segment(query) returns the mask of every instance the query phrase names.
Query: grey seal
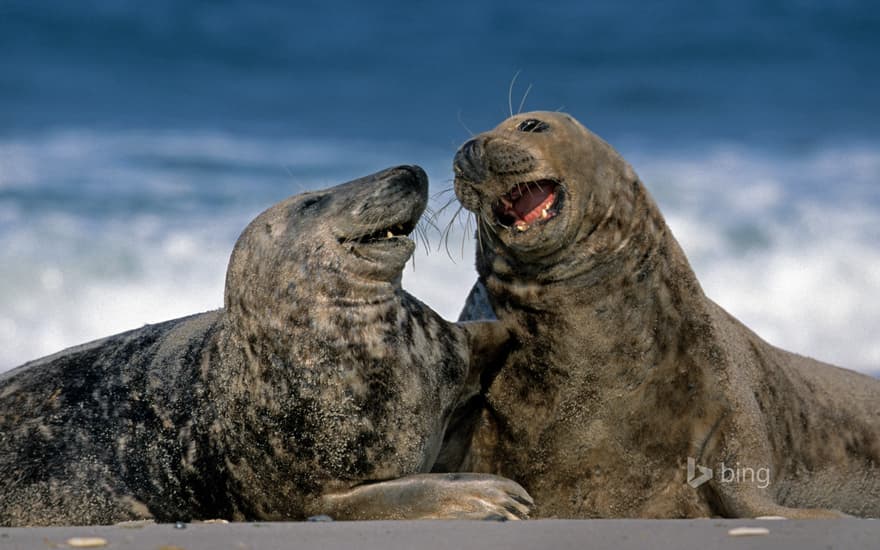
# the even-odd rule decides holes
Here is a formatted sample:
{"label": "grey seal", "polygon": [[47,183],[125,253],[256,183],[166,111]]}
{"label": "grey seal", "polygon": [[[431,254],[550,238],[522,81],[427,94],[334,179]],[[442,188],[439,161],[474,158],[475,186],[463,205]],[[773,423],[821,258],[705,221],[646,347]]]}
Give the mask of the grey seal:
{"label": "grey seal", "polygon": [[276,204],[258,216],[242,233],[229,260],[223,309],[145,327],[60,352],[2,374],[0,386],[0,525],[103,524],[145,519],[168,521],[219,518],[234,520],[285,520],[327,515],[337,519],[448,518],[526,518],[531,500],[518,484],[495,476],[429,474],[455,403],[478,391],[479,367],[509,338],[496,323],[450,324],[400,287],[401,274],[416,245],[409,237],[427,204],[427,179],[420,167],[402,166],[321,191],[300,194]]}
{"label": "grey seal", "polygon": [[456,468],[504,475],[521,483],[536,500],[536,517],[747,517],[768,515],[790,517],[880,516],[880,380],[776,348],[766,342],[706,296],[656,204],[630,165],[611,147],[566,113],[534,112],[514,116],[463,144],[454,158],[455,190],[462,205],[477,216],[480,241],[476,262],[479,278],[462,313],[462,319],[499,317],[514,332],[516,341],[508,356],[484,375],[484,393],[458,412],[437,470]]}

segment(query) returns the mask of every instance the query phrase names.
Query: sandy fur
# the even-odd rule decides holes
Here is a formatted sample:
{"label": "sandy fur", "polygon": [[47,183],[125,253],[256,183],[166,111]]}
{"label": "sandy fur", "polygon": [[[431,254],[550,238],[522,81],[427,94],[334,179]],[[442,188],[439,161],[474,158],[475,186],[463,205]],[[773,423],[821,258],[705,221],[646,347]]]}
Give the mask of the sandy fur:
{"label": "sandy fur", "polygon": [[[484,376],[485,395],[467,404],[449,438],[461,452],[445,457],[444,467],[496,473],[518,481],[535,497],[538,517],[672,517],[780,515],[790,517],[880,516],[880,381],[772,347],[705,296],[685,256],[639,177],[619,154],[567,114],[539,112],[514,116],[460,149],[455,162],[457,196],[481,220],[476,267],[480,276],[461,318],[478,318],[487,305],[516,333],[517,345],[491,376]],[[520,234],[495,222],[491,205],[515,184],[553,177],[566,187],[565,204],[557,217]],[[770,485],[722,482],[716,474],[721,465],[769,469]],[[716,470],[715,478],[696,489],[686,483],[687,457]],[[517,129],[530,118],[548,123],[551,130],[536,134]]]}

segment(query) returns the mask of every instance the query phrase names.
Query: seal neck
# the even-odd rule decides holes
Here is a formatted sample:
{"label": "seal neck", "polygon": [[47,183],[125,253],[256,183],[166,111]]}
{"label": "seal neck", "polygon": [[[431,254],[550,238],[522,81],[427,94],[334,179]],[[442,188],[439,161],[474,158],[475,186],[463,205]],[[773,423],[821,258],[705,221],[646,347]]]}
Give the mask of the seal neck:
{"label": "seal neck", "polygon": [[683,252],[668,228],[655,203],[637,181],[624,201],[618,201],[599,222],[583,227],[575,243],[551,265],[524,268],[499,256],[491,262],[482,257],[478,265],[498,318],[509,322],[524,348],[537,349],[548,358],[539,366],[583,364],[581,371],[592,372],[593,381],[607,378],[607,384],[616,385],[621,379],[637,385],[652,366],[662,361],[667,350],[675,348],[682,319],[697,312],[682,312],[688,305],[702,302],[693,298],[704,294]]}
{"label": "seal neck", "polygon": [[621,185],[615,194],[616,200],[609,205],[601,205],[594,194],[586,199],[583,218],[569,243],[560,243],[558,250],[541,258],[521,257],[513,250],[502,247],[478,249],[477,266],[480,275],[493,287],[493,294],[503,297],[517,308],[554,311],[573,303],[586,304],[601,300],[610,293],[647,282],[649,275],[664,268],[663,258],[684,256],[671,234],[659,209],[642,184],[636,179],[631,184]]}

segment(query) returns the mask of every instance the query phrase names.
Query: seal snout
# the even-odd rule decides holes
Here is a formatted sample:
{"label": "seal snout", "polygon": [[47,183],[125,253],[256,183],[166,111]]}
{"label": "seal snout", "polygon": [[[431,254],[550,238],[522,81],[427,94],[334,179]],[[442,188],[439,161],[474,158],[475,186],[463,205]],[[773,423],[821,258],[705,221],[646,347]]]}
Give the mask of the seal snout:
{"label": "seal snout", "polygon": [[487,176],[486,170],[482,163],[483,151],[479,138],[475,138],[468,141],[461,146],[457,152],[454,159],[453,166],[456,177],[464,178],[474,183],[478,183],[484,180]]}
{"label": "seal snout", "polygon": [[390,239],[404,238],[409,236],[415,228],[426,205],[428,192],[428,179],[423,169],[417,166],[404,165],[388,169],[381,173],[368,185],[361,188],[362,193],[358,197],[359,204],[355,211],[357,215],[348,220],[348,228],[339,237],[339,242],[353,242],[363,244],[372,244]]}
{"label": "seal snout", "polygon": [[538,162],[534,155],[526,148],[507,139],[484,135],[470,140],[461,146],[456,154],[453,165],[456,177],[464,179],[472,183],[481,183],[486,180],[518,176],[532,172],[537,168]]}
{"label": "seal snout", "polygon": [[413,254],[416,245],[411,235],[415,230],[428,201],[428,177],[421,167],[414,165],[402,165],[389,168],[338,187],[340,217],[336,221],[334,236],[350,261],[349,268],[361,276],[384,282],[391,281],[398,277],[405,264]]}
{"label": "seal snout", "polygon": [[428,177],[424,170],[419,166],[415,165],[402,165],[389,169],[389,171],[395,180],[394,183],[408,185],[414,187],[421,192],[427,197],[428,189]]}
{"label": "seal snout", "polygon": [[[454,168],[456,179],[456,192],[464,207],[474,211],[482,210],[481,204],[490,207],[495,223],[521,234],[536,224],[546,222],[555,217],[560,211],[564,193],[562,184],[557,180],[543,175],[536,177],[538,162],[533,154],[525,147],[501,136],[481,135],[464,143],[455,155]],[[529,127],[529,131],[538,132],[541,126]],[[535,121],[525,121],[531,124]]]}

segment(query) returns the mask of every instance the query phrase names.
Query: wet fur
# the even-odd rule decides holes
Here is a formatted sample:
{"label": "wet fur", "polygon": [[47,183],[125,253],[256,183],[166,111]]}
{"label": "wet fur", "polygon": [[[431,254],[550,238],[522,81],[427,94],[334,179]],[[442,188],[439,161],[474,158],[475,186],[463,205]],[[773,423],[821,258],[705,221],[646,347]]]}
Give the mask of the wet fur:
{"label": "wet fur", "polygon": [[240,236],[229,262],[224,309],[145,327],[58,353],[2,374],[0,386],[0,525],[103,524],[150,518],[162,521],[220,518],[235,520],[283,520],[325,513],[340,519],[387,519],[409,517],[525,517],[529,504],[528,495],[515,483],[492,476],[427,475],[436,457],[450,413],[459,399],[479,391],[476,354],[491,354],[508,336],[498,325],[482,323],[455,326],[400,288],[400,274],[415,245],[401,237],[378,248],[360,245],[352,238],[373,231],[383,223],[417,220],[427,201],[427,180],[420,168],[400,167],[332,188],[289,198],[258,216]]}
{"label": "wet fur", "polygon": [[[792,517],[880,516],[880,380],[774,348],[705,296],[684,254],[638,176],[619,154],[567,114],[539,112],[513,116],[491,131],[475,136],[479,146],[456,156],[456,192],[463,205],[482,219],[484,230],[477,254],[478,279],[460,319],[500,318],[515,334],[516,345],[507,358],[483,376],[484,392],[457,412],[437,469],[460,469],[505,475],[521,483],[535,498],[538,517],[749,517],[769,515]],[[516,182],[556,177],[568,190],[561,215],[520,235],[495,223],[490,205]],[[770,469],[770,484],[764,490],[751,483],[720,483],[717,476],[719,464]],[[687,457],[717,471],[714,479],[695,490],[685,482]],[[527,118],[548,122],[552,131],[529,134],[516,129]]]}

